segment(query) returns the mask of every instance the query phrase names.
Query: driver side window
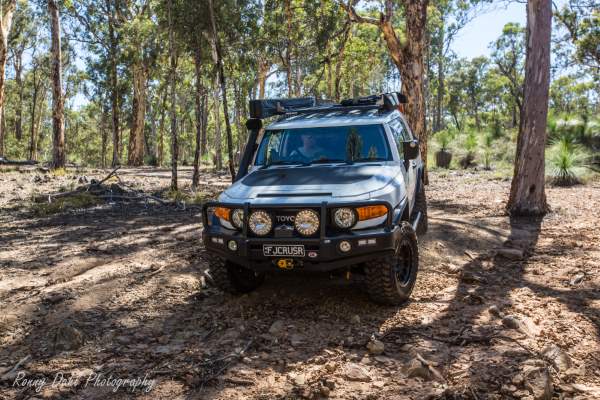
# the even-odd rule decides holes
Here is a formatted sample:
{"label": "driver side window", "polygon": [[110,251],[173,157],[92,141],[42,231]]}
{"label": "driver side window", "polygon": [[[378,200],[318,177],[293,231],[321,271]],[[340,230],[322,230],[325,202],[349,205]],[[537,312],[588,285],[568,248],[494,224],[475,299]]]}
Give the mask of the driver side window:
{"label": "driver side window", "polygon": [[410,135],[401,119],[397,118],[389,123],[389,125],[392,131],[400,158],[404,160],[404,152],[403,143],[411,140]]}

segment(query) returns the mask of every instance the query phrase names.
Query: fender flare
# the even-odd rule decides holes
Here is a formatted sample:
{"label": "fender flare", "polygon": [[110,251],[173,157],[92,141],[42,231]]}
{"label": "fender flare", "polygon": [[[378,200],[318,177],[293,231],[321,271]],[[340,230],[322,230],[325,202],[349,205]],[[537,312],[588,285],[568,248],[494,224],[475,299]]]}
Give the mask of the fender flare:
{"label": "fender flare", "polygon": [[408,200],[405,196],[395,208],[394,211],[393,219],[392,221],[393,225],[400,225],[403,220],[403,216],[407,213],[408,207]]}

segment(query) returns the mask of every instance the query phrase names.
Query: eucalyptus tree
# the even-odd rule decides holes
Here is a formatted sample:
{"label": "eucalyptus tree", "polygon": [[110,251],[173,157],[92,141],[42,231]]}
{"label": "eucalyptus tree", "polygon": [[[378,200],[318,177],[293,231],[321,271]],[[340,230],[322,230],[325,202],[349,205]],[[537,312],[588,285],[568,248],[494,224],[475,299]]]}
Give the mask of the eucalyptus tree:
{"label": "eucalyptus tree", "polygon": [[73,33],[73,39],[85,44],[87,48],[86,63],[89,75],[94,78],[91,82],[97,86],[96,94],[106,92],[110,101],[111,117],[112,145],[113,150],[111,164],[115,166],[121,163],[121,110],[122,100],[121,67],[123,60],[121,49],[122,36],[121,31],[123,21],[119,16],[121,12],[122,2],[115,0],[78,0],[65,3],[65,15],[71,19],[71,29]]}
{"label": "eucalyptus tree", "polygon": [[[405,105],[406,114],[413,131],[419,139],[421,155],[426,168],[427,152],[427,142],[425,96],[424,78],[425,74],[425,58],[427,11],[429,0],[403,0],[397,5],[393,0],[385,0],[377,18],[361,15],[355,9],[356,0],[350,0],[347,4],[341,3],[352,22],[373,24],[378,27],[387,46],[389,54],[400,74],[402,83],[402,90],[407,97],[409,103]],[[397,19],[399,13],[403,18],[401,31],[397,32],[394,23]],[[427,182],[427,174],[424,178]]]}
{"label": "eucalyptus tree", "polygon": [[519,127],[519,131],[513,177],[507,208],[511,214],[538,215],[547,213],[548,208],[545,192],[545,172],[544,168],[550,73],[550,50],[552,15],[552,5],[551,0],[528,0],[527,6],[526,51],[523,118]]}
{"label": "eucalyptus tree", "polygon": [[56,0],[48,0],[48,8],[51,24],[51,67],[53,102],[52,120],[53,122],[53,152],[52,150],[53,158],[52,164],[53,168],[63,168],[66,163],[65,145],[64,124],[64,105],[62,59],[61,36],[61,29],[59,5]]}
{"label": "eucalyptus tree", "polygon": [[11,56],[14,73],[14,77],[18,93],[18,99],[16,104],[15,117],[15,137],[19,142],[23,135],[22,121],[23,117],[24,83],[23,79],[24,67],[24,57],[25,51],[31,49],[37,38],[37,30],[34,21],[34,13],[27,2],[21,2],[17,8],[13,18],[13,28],[9,36],[8,47]]}
{"label": "eucalyptus tree", "polygon": [[17,4],[17,0],[0,0],[0,156],[4,156],[4,125],[4,101],[5,79],[5,73],[8,51],[8,40],[12,24],[13,18]]}

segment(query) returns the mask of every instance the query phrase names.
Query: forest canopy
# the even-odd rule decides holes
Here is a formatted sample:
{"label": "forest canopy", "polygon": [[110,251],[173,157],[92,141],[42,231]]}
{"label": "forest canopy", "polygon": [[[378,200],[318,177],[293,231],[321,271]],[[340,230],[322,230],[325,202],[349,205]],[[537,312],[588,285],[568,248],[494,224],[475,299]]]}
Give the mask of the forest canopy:
{"label": "forest canopy", "polygon": [[[68,162],[86,166],[135,165],[168,165],[176,148],[180,165],[192,165],[197,145],[200,161],[219,170],[236,164],[247,137],[245,123],[249,98],[307,96],[335,100],[401,89],[404,84],[383,26],[377,26],[377,19],[387,15],[401,45],[414,41],[403,6],[386,7],[395,2],[323,0],[56,0],[60,22],[65,151]],[[457,155],[453,163],[503,166],[513,162],[516,136],[521,119],[525,58],[525,27],[517,23],[507,23],[499,37],[489,44],[490,55],[465,60],[454,53],[452,44],[461,30],[478,14],[491,11],[496,4],[474,0],[426,1],[423,56],[424,134],[435,144],[430,152],[453,149]],[[0,141],[0,156],[8,159],[52,161],[52,83],[51,24],[47,1],[2,0],[3,33],[5,74]],[[585,152],[585,163],[593,162],[600,134],[600,6],[595,0],[570,0],[554,8],[549,123],[549,158],[561,157],[560,152]],[[177,144],[173,146],[172,128],[177,132]]]}

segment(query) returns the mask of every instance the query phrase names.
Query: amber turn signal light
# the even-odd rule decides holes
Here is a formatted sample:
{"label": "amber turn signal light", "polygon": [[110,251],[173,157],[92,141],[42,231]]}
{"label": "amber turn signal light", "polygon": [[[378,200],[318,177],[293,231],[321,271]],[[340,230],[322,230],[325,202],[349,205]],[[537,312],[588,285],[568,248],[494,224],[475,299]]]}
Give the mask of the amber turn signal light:
{"label": "amber turn signal light", "polygon": [[356,213],[357,211],[359,221],[367,220],[383,216],[387,214],[387,207],[383,205],[375,205],[373,206],[367,206],[356,208]]}
{"label": "amber turn signal light", "polygon": [[214,214],[218,217],[227,221],[230,221],[230,217],[231,211],[229,208],[221,207],[216,207],[214,210]]}

